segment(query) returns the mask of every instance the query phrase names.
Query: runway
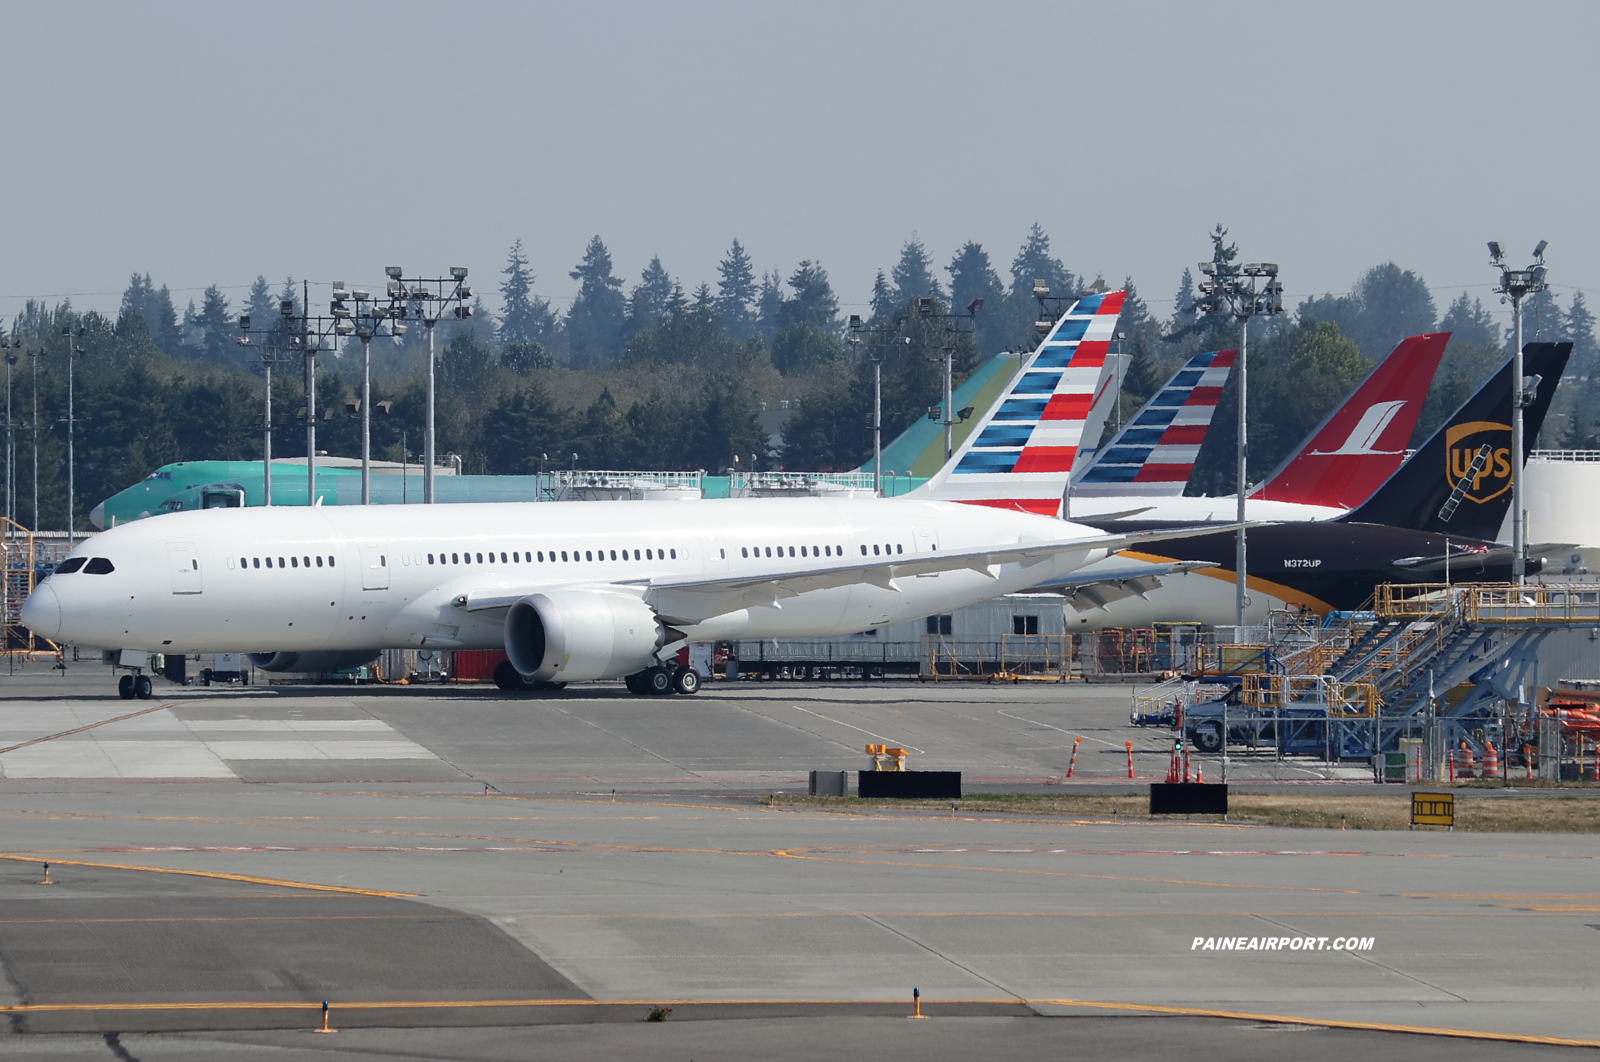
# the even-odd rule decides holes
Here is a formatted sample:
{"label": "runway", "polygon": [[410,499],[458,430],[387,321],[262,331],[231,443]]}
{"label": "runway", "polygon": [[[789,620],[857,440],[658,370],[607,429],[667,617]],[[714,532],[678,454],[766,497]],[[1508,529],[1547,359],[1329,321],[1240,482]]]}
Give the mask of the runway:
{"label": "runway", "polygon": [[[1563,1053],[1576,1047],[1396,1035],[1389,1026],[1600,1043],[1591,1008],[1600,976],[1600,842],[1590,836],[1343,832],[1126,819],[1113,822],[898,811],[847,814],[763,807],[766,792],[800,789],[808,769],[859,768],[868,739],[914,747],[912,767],[962,769],[995,789],[1060,784],[1074,736],[1083,735],[1073,783],[1116,784],[1130,739],[1148,779],[1166,735],[1126,728],[1127,689],[894,684],[709,686],[698,698],[636,699],[605,685],[529,701],[486,689],[158,689],[155,702],[117,701],[99,665],[0,679],[0,897],[0,949],[12,1036],[0,1036],[0,1056],[55,1047],[107,1059],[107,1032],[133,1057],[334,1058],[361,1043],[362,1057],[522,1058],[518,1028],[550,1030],[557,1057],[609,1057],[648,1032],[701,1058],[788,1054],[892,1036],[891,1057],[1022,1057],[1098,1044],[1109,1053],[1156,1055],[1172,1035],[1250,1056],[1378,1050],[1398,1058]],[[1194,942],[1224,937],[1285,941],[1265,950],[1209,951]],[[345,1038],[309,1039],[325,998]],[[915,987],[932,1022],[904,1023]],[[665,1032],[640,1022],[656,1006],[672,1009]],[[1294,1020],[1364,1026],[1288,1033]],[[1354,938],[1371,947],[1337,951],[1327,942]],[[396,1040],[399,1025],[433,1030]]]}

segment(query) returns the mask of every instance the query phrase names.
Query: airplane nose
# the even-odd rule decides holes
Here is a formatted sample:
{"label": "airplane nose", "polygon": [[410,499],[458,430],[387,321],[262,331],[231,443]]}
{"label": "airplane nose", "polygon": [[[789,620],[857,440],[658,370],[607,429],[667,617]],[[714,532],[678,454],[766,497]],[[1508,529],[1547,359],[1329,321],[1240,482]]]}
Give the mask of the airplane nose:
{"label": "airplane nose", "polygon": [[96,529],[105,530],[105,509],[104,502],[96,505],[89,513],[89,519],[91,523]]}
{"label": "airplane nose", "polygon": [[20,615],[22,623],[37,635],[53,640],[58,637],[61,625],[61,612],[59,598],[47,581],[36,588],[23,604]]}

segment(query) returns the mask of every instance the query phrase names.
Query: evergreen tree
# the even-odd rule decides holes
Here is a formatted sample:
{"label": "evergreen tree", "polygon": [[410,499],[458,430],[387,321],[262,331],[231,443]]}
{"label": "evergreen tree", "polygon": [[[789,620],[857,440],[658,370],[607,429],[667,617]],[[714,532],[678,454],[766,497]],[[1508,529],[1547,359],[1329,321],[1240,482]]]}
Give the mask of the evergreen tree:
{"label": "evergreen tree", "polygon": [[964,312],[974,299],[982,299],[985,306],[974,324],[977,349],[984,355],[992,354],[1005,346],[1006,338],[1003,326],[1005,318],[1002,302],[1005,296],[1005,290],[990,261],[989,257],[980,244],[968,240],[956,254],[946,269],[951,278],[951,303],[955,312]]}
{"label": "evergreen tree", "polygon": [[619,352],[624,323],[625,301],[621,291],[623,281],[612,274],[612,257],[597,234],[587,246],[582,263],[568,275],[581,282],[580,291],[568,311],[566,323],[574,361],[580,364],[607,361]]}
{"label": "evergreen tree", "polygon": [[[529,475],[539,473],[542,464],[546,470],[559,466],[569,428],[567,415],[555,405],[544,386],[537,380],[499,395],[483,417],[483,446],[487,471],[497,475]],[[548,452],[554,460],[546,461],[540,456]]]}
{"label": "evergreen tree", "polygon": [[233,341],[236,337],[236,324],[230,316],[228,302],[217,285],[213,284],[204,289],[202,308],[191,319],[195,337],[194,342],[206,359],[216,364],[237,364],[240,359],[236,356],[237,346]]}
{"label": "evergreen tree", "polygon": [[794,292],[793,298],[784,300],[780,316],[782,324],[809,323],[826,332],[837,333],[839,329],[838,312],[838,301],[832,289],[826,271],[819,264],[805,259],[787,281]]}
{"label": "evergreen tree", "polygon": [[529,340],[513,340],[502,347],[499,364],[521,376],[527,376],[535,370],[553,368],[554,362],[543,346],[537,342]]}
{"label": "evergreen tree", "polygon": [[1359,278],[1348,296],[1326,295],[1301,302],[1299,316],[1332,322],[1370,358],[1381,358],[1406,337],[1431,331],[1436,327],[1437,313],[1431,294],[1422,278],[1410,270],[1403,270],[1391,261],[1371,268]]}
{"label": "evergreen tree", "polygon": [[894,314],[900,306],[884,272],[880,269],[876,275],[871,298],[871,322],[876,323],[885,320]]}
{"label": "evergreen tree", "polygon": [[781,324],[785,300],[782,289],[782,282],[779,273],[774,269],[763,275],[758,302],[757,328],[766,345],[771,345]]}
{"label": "evergreen tree", "polygon": [[1463,292],[1449,306],[1438,326],[1439,330],[1452,333],[1452,343],[1463,342],[1487,346],[1496,345],[1498,328],[1491,315],[1482,305],[1481,300]]}
{"label": "evergreen tree", "polygon": [[1195,305],[1196,291],[1191,269],[1185,268],[1174,300],[1172,322],[1174,331],[1192,324],[1196,321]]}
{"label": "evergreen tree", "polygon": [[717,267],[720,276],[716,301],[725,327],[732,338],[742,340],[754,330],[756,323],[756,308],[760,293],[755,277],[752,261],[738,239],[734,239],[728,253]]}
{"label": "evergreen tree", "polygon": [[1600,352],[1596,339],[1594,315],[1589,311],[1582,290],[1574,290],[1569,308],[1565,314],[1566,338],[1574,344],[1570,362],[1577,374],[1590,378],[1595,376],[1597,356]]}
{"label": "evergreen tree", "polygon": [[668,318],[675,306],[683,301],[681,289],[666,270],[658,257],[653,257],[641,276],[641,282],[632,289],[627,302],[624,336],[625,342],[641,331],[658,327]]}
{"label": "evergreen tree", "polygon": [[1131,276],[1126,276],[1122,288],[1125,294],[1118,322],[1118,330],[1130,332],[1153,322],[1147,306],[1140,296]]}
{"label": "evergreen tree", "polygon": [[1034,280],[1042,280],[1049,286],[1052,296],[1070,298],[1077,294],[1079,285],[1074,277],[1059,260],[1050,255],[1050,239],[1036,221],[1013,261],[1011,268],[1013,294],[1021,294],[1031,300]]}
{"label": "evergreen tree", "polygon": [[796,321],[780,330],[775,339],[771,362],[784,376],[792,376],[810,374],[826,367],[842,358],[842,344],[837,334],[827,331],[808,321]]}
{"label": "evergreen tree", "polygon": [[506,278],[500,286],[502,307],[496,336],[502,344],[527,343],[538,345],[548,341],[556,323],[549,301],[532,294],[532,286],[537,277],[528,270],[528,260],[523,251],[522,241],[517,239],[508,253],[507,265],[502,271]]}
{"label": "evergreen tree", "polygon": [[899,261],[894,267],[891,274],[897,303],[903,305],[916,298],[928,297],[944,300],[944,292],[932,270],[932,260],[924,245],[915,234],[903,245]]}

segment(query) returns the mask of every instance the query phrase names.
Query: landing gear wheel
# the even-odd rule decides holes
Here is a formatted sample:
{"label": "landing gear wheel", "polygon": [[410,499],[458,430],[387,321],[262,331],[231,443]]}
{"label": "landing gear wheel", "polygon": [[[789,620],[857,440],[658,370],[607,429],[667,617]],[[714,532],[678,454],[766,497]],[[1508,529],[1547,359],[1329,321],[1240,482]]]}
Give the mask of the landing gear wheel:
{"label": "landing gear wheel", "polygon": [[638,695],[649,693],[644,683],[644,678],[646,673],[641,671],[625,676],[624,680],[626,688],[632,693]]}
{"label": "landing gear wheel", "polygon": [[672,685],[675,693],[683,695],[692,695],[698,692],[701,686],[701,678],[693,667],[679,669],[673,679]]}
{"label": "landing gear wheel", "polygon": [[524,688],[522,677],[508,660],[497,664],[493,670],[492,679],[500,690],[513,691]]}
{"label": "landing gear wheel", "polygon": [[146,675],[139,675],[134,681],[134,693],[137,698],[147,700],[151,698],[153,689],[153,684],[151,678]]}
{"label": "landing gear wheel", "polygon": [[1223,743],[1220,723],[1213,721],[1196,725],[1190,733],[1195,746],[1200,751],[1206,753],[1214,753],[1220,751]]}
{"label": "landing gear wheel", "polygon": [[135,683],[134,676],[130,674],[123,674],[118,681],[118,693],[121,699],[133,699],[135,695],[134,687]]}
{"label": "landing gear wheel", "polygon": [[653,695],[663,695],[670,694],[673,689],[673,677],[670,671],[663,667],[658,666],[647,669],[642,676],[642,686],[647,693]]}

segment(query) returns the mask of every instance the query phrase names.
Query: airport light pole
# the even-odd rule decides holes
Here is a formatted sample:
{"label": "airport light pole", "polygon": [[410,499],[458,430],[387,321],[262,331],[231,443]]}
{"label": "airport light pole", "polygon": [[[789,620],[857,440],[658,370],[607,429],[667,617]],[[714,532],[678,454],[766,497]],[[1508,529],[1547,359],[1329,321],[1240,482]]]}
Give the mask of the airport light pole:
{"label": "airport light pole", "polygon": [[75,481],[73,380],[75,355],[85,353],[86,349],[75,342],[87,332],[85,326],[80,325],[75,328],[67,327],[61,330],[66,343],[68,378],[68,408],[67,412],[68,460],[67,549],[72,550],[75,530]]}
{"label": "airport light pole", "polygon": [[39,432],[37,380],[39,359],[44,353],[43,348],[27,350],[32,368],[32,415],[31,426],[33,447],[32,460],[32,526],[35,531],[40,530],[39,492],[38,479],[38,458]]}
{"label": "airport light pole", "polygon": [[[352,322],[355,336],[361,341],[363,353],[363,379],[359,410],[362,422],[362,450],[361,505],[370,505],[370,449],[370,343],[375,336],[386,334],[397,337],[406,334],[407,326],[397,322],[390,324],[388,333],[381,332],[383,320],[399,315],[399,307],[395,305],[381,306],[371,294],[361,289],[347,290],[343,281],[335,281],[333,288],[333,300],[331,310],[334,316]],[[346,300],[354,301],[354,310],[349,309]]]}
{"label": "airport light pole", "polygon": [[973,335],[975,331],[975,316],[982,308],[984,299],[976,298],[968,302],[966,314],[934,313],[935,301],[930,298],[918,298],[918,311],[924,318],[944,320],[942,354],[944,366],[943,395],[940,420],[944,429],[944,458],[947,462],[953,453],[953,426],[968,419],[972,412],[970,407],[956,414],[952,409],[953,357],[961,335]]}
{"label": "airport light pole", "polygon": [[271,471],[273,418],[272,407],[272,370],[274,365],[284,361],[279,344],[272,342],[273,337],[281,338],[294,305],[290,300],[280,304],[283,311],[280,323],[273,329],[251,329],[251,316],[247,313],[238,314],[238,323],[242,334],[236,341],[240,347],[251,347],[251,335],[263,336],[265,340],[259,349],[264,373],[264,410],[262,418],[263,440],[263,506],[272,507],[272,475]]}
{"label": "airport light pole", "polygon": [[1522,270],[1508,268],[1499,241],[1488,242],[1492,265],[1501,271],[1500,285],[1494,290],[1512,304],[1514,341],[1512,383],[1512,540],[1513,548],[1512,571],[1513,581],[1520,585],[1526,582],[1526,517],[1523,498],[1524,409],[1536,399],[1536,391],[1528,392],[1523,363],[1522,301],[1528,294],[1536,294],[1548,288],[1544,252],[1549,244],[1541,239],[1532,253],[1536,263]]}
{"label": "airport light pole", "polygon": [[[1247,480],[1247,341],[1250,318],[1257,316],[1274,316],[1283,313],[1282,286],[1278,279],[1279,266],[1275,263],[1247,264],[1241,267],[1228,262],[1199,262],[1200,271],[1208,278],[1198,286],[1202,296],[1194,308],[1205,314],[1226,313],[1240,321],[1241,336],[1236,375],[1238,380],[1237,466],[1236,551],[1236,632],[1244,627],[1249,599],[1247,589],[1247,535],[1245,531]],[[1227,734],[1223,734],[1225,764]]]}
{"label": "airport light pole", "polygon": [[14,522],[16,517],[14,461],[14,438],[12,412],[12,389],[11,372],[19,357],[12,349],[20,350],[22,346],[21,338],[9,341],[0,336],[0,349],[5,351],[6,378],[5,499],[4,516]]}
{"label": "airport light pole", "polygon": [[[324,340],[350,335],[354,330],[354,323],[346,316],[314,316],[304,311],[296,316],[293,300],[284,300],[280,302],[281,321],[288,336],[287,345],[292,350],[298,350],[303,357],[305,369],[307,450],[308,506],[317,505],[315,474],[316,440],[315,357],[324,346]],[[303,290],[303,299],[309,299],[308,283]]]}
{"label": "airport light pole", "polygon": [[473,309],[465,300],[472,298],[472,289],[464,284],[469,271],[463,267],[451,267],[449,278],[405,278],[402,267],[390,266],[385,269],[388,279],[387,291],[392,316],[403,319],[414,314],[422,319],[428,334],[428,359],[424,453],[423,504],[432,504],[434,500],[435,424],[435,327],[448,308],[459,321],[472,317]]}

